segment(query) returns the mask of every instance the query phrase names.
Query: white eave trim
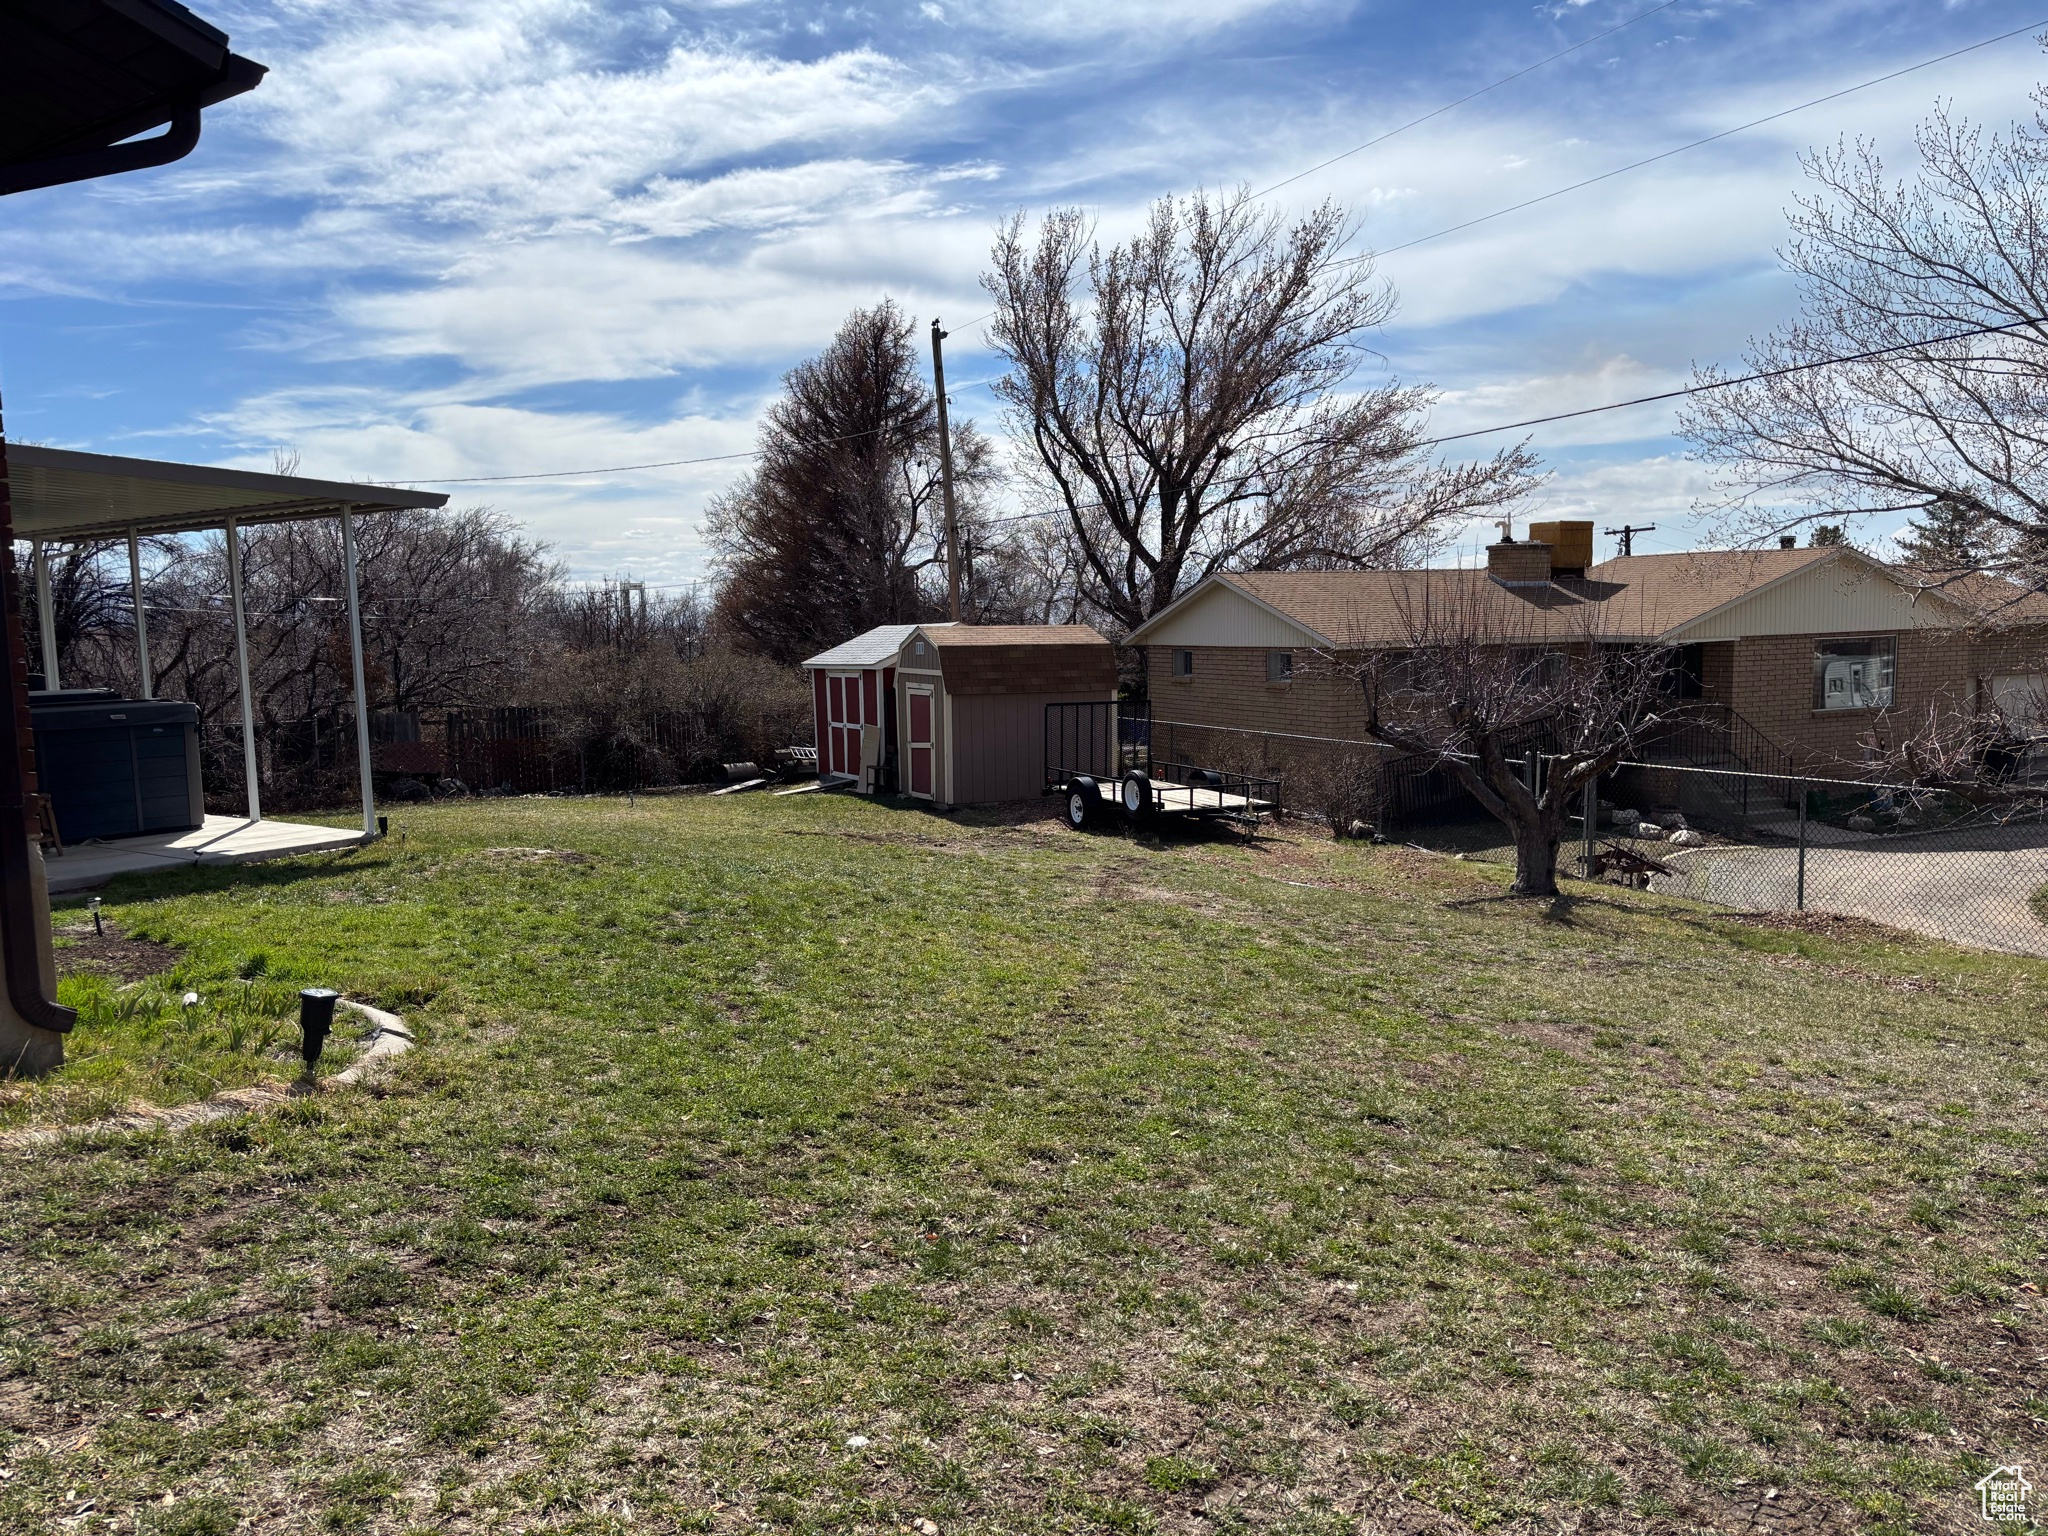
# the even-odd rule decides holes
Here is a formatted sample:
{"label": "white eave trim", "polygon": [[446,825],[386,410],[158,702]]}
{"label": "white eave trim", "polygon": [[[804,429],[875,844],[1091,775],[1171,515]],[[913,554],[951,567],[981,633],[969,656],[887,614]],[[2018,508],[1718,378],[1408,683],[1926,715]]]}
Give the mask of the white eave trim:
{"label": "white eave trim", "polygon": [[1211,587],[1220,585],[1233,594],[1300,632],[1310,644],[1333,650],[1338,649],[1337,643],[1304,624],[1296,617],[1266,601],[1233,581],[1227,573],[1217,573],[1205,578],[1195,587],[1133,631],[1125,638],[1124,645],[1149,644],[1148,633],[1208,592]]}
{"label": "white eave trim", "polygon": [[1828,566],[1852,560],[1873,575],[1890,583],[1916,605],[1922,596],[1935,598],[1955,613],[1967,615],[1967,610],[1955,601],[1930,588],[1911,587],[1886,565],[1848,546],[1843,546],[1820,558],[1803,564],[1703,613],[1695,615],[1655,638],[1659,644],[1681,644],[1686,633],[1736,609],[1781,585],[1809,575]]}

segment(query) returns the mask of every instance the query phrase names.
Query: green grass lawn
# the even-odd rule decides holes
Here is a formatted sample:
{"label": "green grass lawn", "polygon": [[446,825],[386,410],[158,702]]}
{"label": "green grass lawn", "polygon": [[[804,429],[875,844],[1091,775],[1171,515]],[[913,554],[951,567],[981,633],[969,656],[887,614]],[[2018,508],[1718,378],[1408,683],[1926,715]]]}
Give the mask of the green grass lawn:
{"label": "green grass lawn", "polygon": [[[180,953],[170,980],[271,1019],[294,986],[322,980],[406,1014],[422,1044],[375,1087],[182,1133],[106,1137],[6,1159],[0,1219],[0,1529],[12,1531],[805,1531],[1080,1532],[1982,1531],[1969,1483],[1999,1460],[2041,1461],[2048,1432],[2048,1179],[2042,1160],[2048,967],[1837,923],[1773,928],[1611,890],[1557,905],[1505,899],[1505,870],[1405,850],[1283,840],[1146,842],[819,797],[498,802],[406,811],[403,843],[246,871],[190,871],[109,889],[109,918]],[[72,1041],[89,1073],[106,1030],[126,1079],[181,1093],[157,1057],[201,1045],[118,1018],[122,983],[98,984],[109,1002]],[[9,1097],[14,1123],[78,1116],[64,1075]]]}

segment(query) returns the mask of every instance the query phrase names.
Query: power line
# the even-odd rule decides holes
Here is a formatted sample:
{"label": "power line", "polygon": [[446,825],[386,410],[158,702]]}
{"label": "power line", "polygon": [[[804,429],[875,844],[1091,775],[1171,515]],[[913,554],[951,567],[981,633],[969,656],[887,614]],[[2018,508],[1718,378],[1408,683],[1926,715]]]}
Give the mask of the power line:
{"label": "power line", "polygon": [[[1332,266],[1352,265],[1412,248],[1540,204],[1818,106],[1903,77],[2048,26],[2048,18],[1985,39],[1764,116],[1400,244],[1334,262]],[[1668,2],[1587,39],[1475,92],[1258,192],[1252,196],[1261,198],[1325,167],[1371,147],[1578,49],[1670,7]],[[962,330],[994,317],[994,310],[959,324]]]}
{"label": "power line", "polygon": [[[1397,245],[1336,262],[1333,266],[1350,265],[1409,249],[1537,205],[1763,125],[1934,66],[2048,26],[2048,18],[1997,35],[1801,103],[1534,197]],[[437,478],[411,482],[417,484],[482,484],[559,479],[726,462],[759,457],[761,449],[726,454],[587,469],[505,475]],[[1416,446],[1432,446],[1439,443],[1545,423],[1679,397],[1708,388],[1724,387],[1728,384],[1775,376],[1775,374],[1750,375],[1750,380],[1734,380],[1672,392],[1490,428],[1425,441]],[[1352,150],[1321,163],[1327,165],[1357,152],[1473,98],[1469,96]],[[1782,371],[1789,372],[1841,362],[1857,361],[1913,346],[1934,343],[1908,343],[1851,358],[1823,360]],[[1566,54],[1669,7],[1666,3],[1562,51]],[[1949,340],[2013,329],[2038,322],[2028,321],[2011,326],[1986,328],[1959,333]],[[870,435],[888,429],[878,428],[817,441],[817,447]],[[1490,90],[1561,56],[1560,52],[1484,89]],[[993,310],[960,324],[963,329],[993,317]],[[994,382],[992,378],[957,387],[963,390]],[[1289,183],[1281,182],[1256,195],[1261,196]],[[1321,168],[1321,164],[1299,174],[1289,182]]]}
{"label": "power line", "polygon": [[[1975,327],[1937,337],[1898,343],[1857,353],[1808,361],[1586,408],[1423,439],[1411,445],[1411,451],[1459,441],[1676,399],[1834,366],[1853,364],[1919,348],[1932,347],[1982,336],[2008,333],[2034,327],[2048,326],[2048,317],[2032,317],[2000,325]],[[986,526],[1035,520],[1066,515],[1065,507],[992,520]],[[1088,502],[1072,509],[1078,511],[1102,508],[1101,502]]]}
{"label": "power line", "polygon": [[1854,354],[1814,360],[1606,404],[1421,440],[1415,447],[1426,447],[1685,397],[1823,368],[1861,362],[1918,348],[1931,347],[1987,335],[2007,333],[2048,324],[2048,317],[2032,317],[2001,325],[1976,327],[1938,337],[1894,344]]}
{"label": "power line", "polygon": [[[1859,362],[1917,348],[1937,346],[1985,335],[1999,334],[2048,325],[2048,317],[2032,317],[2001,325],[1977,327],[1921,340],[1903,342],[1854,354],[1821,359],[1601,405],[1421,440],[1413,446],[1420,448],[1635,407],[1822,368]],[[488,481],[543,479],[603,474],[756,457],[764,451],[759,449],[711,458],[494,477],[476,477]],[[816,441],[814,447],[868,436],[882,429],[873,429]],[[413,483],[436,484],[461,484],[473,481],[445,479]],[[1021,521],[1057,513],[1037,513],[995,522]]]}
{"label": "power line", "polygon": [[1332,266],[1352,265],[1412,248],[1537,205],[1809,109],[1934,66],[2024,34],[2037,32],[2048,23],[2045,19],[1974,43],[1730,128],[1397,245],[1336,262]]}
{"label": "power line", "polygon": [[1544,66],[1671,8],[1680,0],[1665,1],[1601,32],[1589,36],[1483,87],[1383,133],[1351,149],[1335,155],[1252,194],[1253,198],[1261,198],[1410,130],[1510,83]]}
{"label": "power line", "polygon": [[[662,461],[588,469],[503,475],[441,478],[413,481],[412,484],[468,484],[555,479],[722,462],[758,457],[765,451],[756,449],[732,453],[671,461]],[[850,441],[891,430],[889,425],[812,441],[804,446],[816,447]]]}

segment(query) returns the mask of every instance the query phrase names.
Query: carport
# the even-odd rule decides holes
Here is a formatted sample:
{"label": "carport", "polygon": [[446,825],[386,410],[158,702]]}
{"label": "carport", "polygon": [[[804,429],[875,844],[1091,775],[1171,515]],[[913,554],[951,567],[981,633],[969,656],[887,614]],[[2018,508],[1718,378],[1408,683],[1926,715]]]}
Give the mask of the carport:
{"label": "carport", "polygon": [[[247,818],[208,816],[200,829],[175,835],[134,837],[69,852],[49,868],[51,890],[76,889],[99,883],[114,873],[162,868],[167,863],[239,863],[353,843],[376,832],[357,561],[356,518],[403,509],[436,509],[447,503],[444,494],[22,445],[8,445],[6,464],[15,535],[30,540],[40,619],[45,691],[61,689],[48,564],[53,544],[126,540],[141,693],[151,697],[148,629],[139,553],[141,536],[223,531],[238,678]],[[239,539],[242,526],[315,518],[337,518],[342,536],[362,815],[362,833],[263,819]]]}

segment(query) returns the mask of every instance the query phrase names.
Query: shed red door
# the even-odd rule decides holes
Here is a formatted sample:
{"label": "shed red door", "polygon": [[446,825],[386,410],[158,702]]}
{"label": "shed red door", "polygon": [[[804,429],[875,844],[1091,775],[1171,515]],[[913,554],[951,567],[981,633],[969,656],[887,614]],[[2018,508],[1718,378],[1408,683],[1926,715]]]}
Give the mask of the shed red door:
{"label": "shed red door", "polygon": [[825,753],[827,771],[852,776],[860,774],[860,727],[865,722],[863,704],[863,674],[833,674],[828,677],[828,741]]}
{"label": "shed red door", "polygon": [[844,760],[842,724],[844,720],[845,698],[844,678],[837,674],[828,676],[828,712],[827,772],[842,773],[847,772]]}
{"label": "shed red door", "polygon": [[909,790],[912,795],[928,797],[933,794],[933,696],[929,689],[912,688],[908,692],[908,736],[906,744],[909,761]]}

